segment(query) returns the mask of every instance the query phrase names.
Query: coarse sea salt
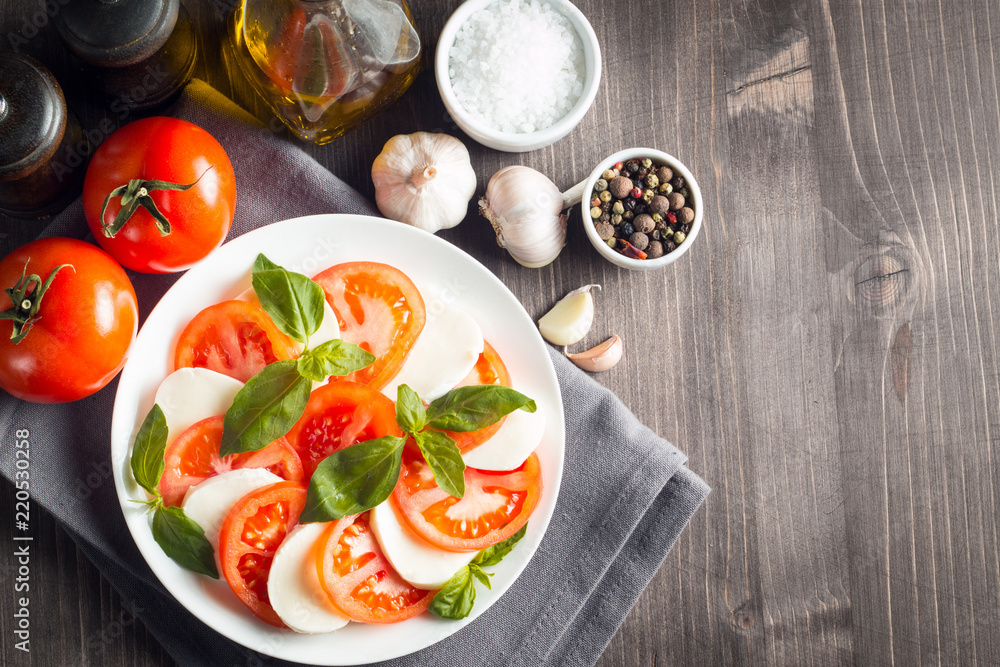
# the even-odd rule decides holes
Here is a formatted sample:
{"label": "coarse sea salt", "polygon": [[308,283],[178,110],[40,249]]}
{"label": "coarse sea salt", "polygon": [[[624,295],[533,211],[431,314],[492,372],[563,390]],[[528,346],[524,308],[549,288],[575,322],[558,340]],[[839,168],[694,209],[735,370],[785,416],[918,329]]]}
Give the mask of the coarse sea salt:
{"label": "coarse sea salt", "polygon": [[582,94],[586,69],[582,40],[568,19],[544,0],[498,0],[471,15],[459,29],[449,55],[449,76],[453,91],[461,107],[474,119],[494,129],[509,133],[529,133],[549,127],[565,116],[574,106]]}

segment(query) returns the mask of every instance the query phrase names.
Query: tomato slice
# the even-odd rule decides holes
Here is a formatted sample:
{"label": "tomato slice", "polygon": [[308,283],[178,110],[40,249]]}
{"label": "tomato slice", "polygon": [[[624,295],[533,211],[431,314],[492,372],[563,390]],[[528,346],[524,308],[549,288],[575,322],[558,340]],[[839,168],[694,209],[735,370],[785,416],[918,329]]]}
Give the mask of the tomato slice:
{"label": "tomato slice", "polygon": [[302,463],[305,479],[309,479],[319,463],[331,454],[355,443],[388,435],[403,436],[395,420],[395,405],[392,401],[373,388],[356,382],[334,379],[313,391],[303,414],[285,437],[296,451]]}
{"label": "tomato slice", "polygon": [[328,302],[336,314],[343,340],[356,344],[375,355],[377,360],[370,366],[346,377],[380,389],[399,371],[425,323],[425,310],[422,297],[410,279],[395,267],[373,262],[351,262],[336,265],[315,276],[314,280],[323,287]]}
{"label": "tomato slice", "polygon": [[462,499],[453,498],[438,487],[430,469],[415,447],[408,446],[404,451],[400,479],[390,498],[410,528],[427,542],[449,551],[465,551],[480,550],[497,543],[512,535],[524,525],[537,504],[542,488],[539,460],[534,453],[518,468],[512,471],[496,472],[465,468],[465,493]]}
{"label": "tomato slice", "polygon": [[277,329],[265,311],[259,306],[250,302],[231,299],[204,309],[190,321],[181,334],[176,347],[174,365],[175,369],[186,367],[200,367],[223,373],[243,382],[247,381],[267,365],[275,361],[292,358],[295,354],[291,339]]}
{"label": "tomato slice", "polygon": [[188,489],[208,478],[230,470],[244,468],[264,468],[286,480],[301,482],[304,478],[302,465],[297,453],[285,439],[281,438],[258,451],[220,457],[219,452],[222,439],[224,416],[214,416],[195,423],[170,443],[164,452],[165,466],[159,488],[165,504],[169,506],[181,504]]}
{"label": "tomato slice", "polygon": [[[484,342],[484,349],[474,367],[466,378],[455,387],[478,385],[497,385],[509,387],[511,383],[509,374],[502,360],[496,351],[488,342]],[[456,443],[462,453],[468,452],[493,437],[506,419],[506,416],[495,424],[470,432],[446,432]]]}
{"label": "tomato slice", "polygon": [[365,513],[344,518],[332,524],[317,543],[317,569],[321,583],[333,605],[352,620],[374,624],[383,624],[403,621],[427,610],[435,592],[412,587],[398,575],[384,556],[369,524],[369,514]]}
{"label": "tomato slice", "polygon": [[274,626],[286,627],[270,605],[267,587],[268,574],[276,551],[288,532],[296,525],[306,500],[306,486],[297,482],[285,481],[262,487],[241,498],[231,509],[224,520],[220,535],[220,559],[224,575],[234,593],[258,618]]}

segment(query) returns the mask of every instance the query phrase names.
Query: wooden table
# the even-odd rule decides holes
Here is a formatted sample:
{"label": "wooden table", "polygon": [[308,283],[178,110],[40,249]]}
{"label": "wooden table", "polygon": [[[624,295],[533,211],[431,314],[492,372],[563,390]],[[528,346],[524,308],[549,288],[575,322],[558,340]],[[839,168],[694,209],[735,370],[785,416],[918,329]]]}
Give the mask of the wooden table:
{"label": "wooden table", "polygon": [[[540,169],[565,188],[582,179],[600,158],[621,148],[643,144],[680,156],[697,176],[705,197],[705,225],[694,249],[669,269],[646,274],[617,270],[589,248],[574,212],[569,243],[557,262],[540,270],[521,269],[494,245],[488,224],[474,215],[444,236],[486,263],[537,317],[567,291],[589,281],[604,284],[591,342],[616,332],[626,340],[625,361],[597,379],[617,392],[644,422],[687,452],[691,466],[715,488],[603,655],[599,665],[1000,664],[1000,450],[1000,336],[992,303],[1000,303],[1000,5],[994,0],[698,0],[578,1],[604,46],[604,80],[593,108],[573,134],[549,148],[522,155],[497,153],[467,140],[482,190],[492,172],[517,162]],[[39,600],[30,664],[167,665],[171,662],[51,518],[37,524],[40,561],[33,563]],[[370,164],[388,137],[421,129],[459,133],[444,111],[428,70],[398,104],[340,141],[306,151],[371,199]],[[220,67],[218,2],[199,5],[187,2],[205,39],[200,76],[247,105],[248,90],[231,86]],[[436,37],[458,0],[422,0],[411,3],[430,60]],[[4,42],[44,5],[40,0],[5,0],[0,11],[0,35]],[[23,49],[62,72],[66,57],[48,25]],[[78,86],[70,86],[85,127],[95,127],[109,112]],[[2,252],[33,237],[40,224],[3,220]],[[4,662],[24,663],[3,634]]]}

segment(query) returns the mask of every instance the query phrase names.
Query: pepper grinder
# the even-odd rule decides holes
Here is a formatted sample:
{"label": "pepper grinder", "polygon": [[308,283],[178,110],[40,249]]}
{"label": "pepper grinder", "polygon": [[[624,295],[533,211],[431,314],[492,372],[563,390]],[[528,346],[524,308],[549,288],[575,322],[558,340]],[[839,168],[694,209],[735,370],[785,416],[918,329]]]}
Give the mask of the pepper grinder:
{"label": "pepper grinder", "polygon": [[83,156],[89,152],[78,122],[67,108],[61,88],[51,73],[37,61],[25,55],[11,52],[0,52],[0,213],[23,218],[41,218],[61,210],[79,193],[85,168]]}
{"label": "pepper grinder", "polygon": [[197,39],[188,14],[178,0],[69,0],[56,16],[56,27],[65,44],[83,62],[86,73],[109,96],[114,98],[109,109],[123,119],[133,109],[145,110],[164,105],[182,90],[193,74],[197,52]]}

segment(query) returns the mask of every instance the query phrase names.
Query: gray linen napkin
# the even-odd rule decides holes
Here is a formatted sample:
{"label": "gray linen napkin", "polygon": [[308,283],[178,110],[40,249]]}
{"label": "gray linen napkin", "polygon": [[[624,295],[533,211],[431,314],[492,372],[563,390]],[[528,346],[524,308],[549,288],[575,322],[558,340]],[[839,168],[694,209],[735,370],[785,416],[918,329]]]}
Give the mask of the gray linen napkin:
{"label": "gray linen napkin", "polygon": [[[666,556],[685,525],[710,491],[706,483],[685,467],[686,456],[641,424],[613,394],[552,351],[566,412],[567,436],[564,475],[556,512],[537,553],[509,591],[481,617],[455,635],[425,650],[382,664],[396,666],[593,665]],[[31,447],[31,499],[54,515],[124,599],[126,608],[141,620],[181,666],[286,665],[231,642],[195,619],[163,589],[138,552],[125,525],[110,474],[110,420],[118,380],[98,393],[78,402],[54,406],[26,404],[0,391],[0,470],[8,481],[14,477],[14,431],[28,430]],[[274,136],[249,115],[200,80],[190,84],[172,113],[202,126],[223,143],[236,170],[239,199],[231,237],[277,220],[315,213],[377,213],[369,203],[295,146]],[[177,276],[131,275],[144,318]],[[79,200],[50,224],[43,235],[84,236],[86,230]],[[5,481],[4,495],[14,492]]]}

